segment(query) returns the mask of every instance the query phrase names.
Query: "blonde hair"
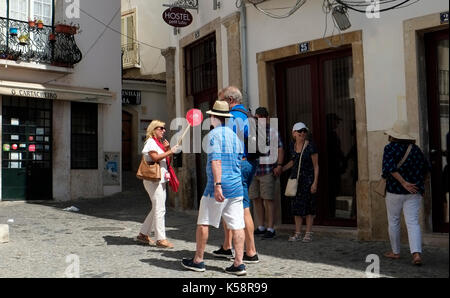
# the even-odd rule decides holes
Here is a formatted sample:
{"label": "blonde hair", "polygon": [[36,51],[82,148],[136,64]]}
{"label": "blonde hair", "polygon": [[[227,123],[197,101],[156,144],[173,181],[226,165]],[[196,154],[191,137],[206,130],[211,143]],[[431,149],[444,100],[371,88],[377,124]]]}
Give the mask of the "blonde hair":
{"label": "blonde hair", "polygon": [[155,136],[154,131],[157,127],[164,127],[165,125],[165,123],[159,120],[153,120],[149,125],[146,132],[146,141],[149,139],[154,137]]}

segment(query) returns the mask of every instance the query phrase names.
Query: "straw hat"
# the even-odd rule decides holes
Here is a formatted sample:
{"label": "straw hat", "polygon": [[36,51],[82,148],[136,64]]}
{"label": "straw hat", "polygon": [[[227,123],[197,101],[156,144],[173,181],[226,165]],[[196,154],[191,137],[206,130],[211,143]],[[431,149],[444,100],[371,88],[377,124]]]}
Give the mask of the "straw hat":
{"label": "straw hat", "polygon": [[385,134],[400,140],[415,140],[415,137],[409,135],[409,126],[407,121],[401,120],[397,120],[399,121],[396,121],[392,129],[389,130],[385,132]]}
{"label": "straw hat", "polygon": [[206,113],[206,114],[224,117],[233,117],[233,116],[230,112],[229,104],[227,102],[223,101],[216,101],[213,107],[213,109],[207,112]]}

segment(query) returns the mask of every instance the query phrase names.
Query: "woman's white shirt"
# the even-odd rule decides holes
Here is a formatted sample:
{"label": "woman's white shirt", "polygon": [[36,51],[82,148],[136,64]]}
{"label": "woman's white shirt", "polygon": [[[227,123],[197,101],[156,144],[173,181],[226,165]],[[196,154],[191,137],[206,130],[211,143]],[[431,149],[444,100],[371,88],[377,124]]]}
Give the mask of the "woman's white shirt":
{"label": "woman's white shirt", "polygon": [[[161,154],[165,153],[157,144],[155,140],[151,138],[147,140],[141,153],[145,156],[144,157],[147,162],[152,162],[153,160],[149,154],[149,152],[155,152],[159,154]],[[167,166],[167,161],[168,160],[164,159],[159,162],[161,170],[161,183],[164,183],[169,181],[164,177],[166,177],[166,173],[168,173]]]}

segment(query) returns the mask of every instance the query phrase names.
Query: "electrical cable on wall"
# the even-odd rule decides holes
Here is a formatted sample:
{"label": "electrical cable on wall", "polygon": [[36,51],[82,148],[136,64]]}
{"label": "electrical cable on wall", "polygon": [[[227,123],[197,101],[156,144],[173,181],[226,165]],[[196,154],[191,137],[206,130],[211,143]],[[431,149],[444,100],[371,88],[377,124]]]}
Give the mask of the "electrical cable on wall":
{"label": "electrical cable on wall", "polygon": [[[239,8],[243,5],[245,5],[245,1],[253,5],[257,10],[270,17],[277,19],[282,19],[287,18],[291,16],[301,7],[305,4],[307,0],[297,0],[296,4],[291,8],[290,7],[282,8],[261,8],[259,5],[267,0],[236,0],[236,7]],[[269,12],[269,10],[277,10],[280,9],[290,9],[286,14],[280,15]]]}
{"label": "electrical cable on wall", "polygon": [[[345,0],[334,0],[339,4],[349,9],[362,13],[366,13],[369,11],[375,13],[388,11],[394,9],[403,8],[411,5],[421,0],[375,0],[369,1]],[[374,8],[374,4],[380,7],[378,10],[371,10],[368,8]]]}

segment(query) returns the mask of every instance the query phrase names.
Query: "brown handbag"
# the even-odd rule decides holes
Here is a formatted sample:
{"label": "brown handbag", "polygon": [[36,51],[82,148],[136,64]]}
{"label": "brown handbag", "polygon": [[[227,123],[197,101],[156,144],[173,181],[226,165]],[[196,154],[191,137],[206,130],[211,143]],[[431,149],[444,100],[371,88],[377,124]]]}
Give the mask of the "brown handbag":
{"label": "brown handbag", "polygon": [[142,156],[142,159],[140,165],[136,174],[137,179],[153,181],[161,180],[161,169],[159,163],[153,162],[146,162],[144,156]]}

